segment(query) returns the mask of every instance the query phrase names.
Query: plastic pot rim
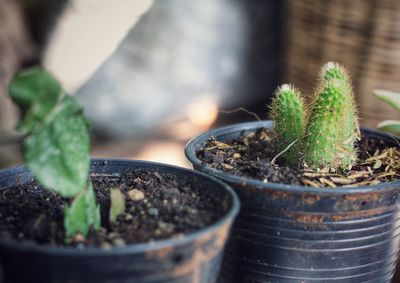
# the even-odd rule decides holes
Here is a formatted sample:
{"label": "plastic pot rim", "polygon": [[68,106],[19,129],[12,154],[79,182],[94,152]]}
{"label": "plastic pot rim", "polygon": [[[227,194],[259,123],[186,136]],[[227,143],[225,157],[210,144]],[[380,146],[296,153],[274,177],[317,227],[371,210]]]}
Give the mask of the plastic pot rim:
{"label": "plastic pot rim", "polygon": [[[253,260],[243,259],[244,262],[247,262],[253,264],[262,265],[268,267],[272,267],[275,269],[294,271],[305,272],[309,272],[310,274],[316,272],[333,272],[347,270],[345,271],[366,268],[372,266],[374,266],[380,263],[385,262],[385,260],[382,260],[356,266],[335,268],[329,269],[325,268],[319,269],[315,269],[311,270],[310,268],[292,268],[278,265],[274,264],[270,264],[263,262],[258,262]],[[397,253],[393,253],[388,257],[395,257]],[[393,263],[390,263],[385,266],[392,264]]]}
{"label": "plastic pot rim", "polygon": [[[179,246],[187,244],[196,240],[196,239],[215,231],[226,222],[233,221],[238,214],[240,209],[240,204],[239,199],[233,189],[228,185],[214,177],[204,173],[176,166],[162,163],[149,161],[124,159],[104,158],[91,158],[91,166],[97,163],[106,161],[108,166],[115,162],[121,162],[129,164],[142,165],[146,166],[142,168],[165,168],[173,170],[176,173],[182,172],[199,176],[210,180],[217,184],[222,189],[228,192],[232,199],[232,204],[229,210],[218,220],[202,229],[186,234],[184,237],[164,239],[141,243],[127,245],[122,247],[113,247],[107,250],[96,247],[89,247],[81,249],[74,247],[54,247],[47,245],[40,245],[30,242],[19,242],[12,240],[0,240],[0,245],[4,245],[16,250],[28,250],[37,253],[50,255],[75,256],[79,254],[79,256],[115,256],[127,254],[149,252],[173,246]],[[29,171],[25,165],[18,165],[12,167],[0,170],[0,176],[6,172],[11,172],[16,170],[21,171]],[[135,169],[140,169],[138,165]]]}
{"label": "plastic pot rim", "polygon": [[[229,183],[241,184],[255,188],[260,190],[271,189],[279,191],[283,191],[297,193],[311,193],[323,195],[333,195],[350,194],[369,193],[384,190],[394,190],[398,187],[400,187],[400,180],[392,182],[387,182],[375,185],[355,187],[342,187],[332,188],[326,187],[320,188],[298,185],[293,185],[270,182],[266,183],[260,180],[243,177],[231,174],[211,167],[203,162],[196,156],[196,152],[199,146],[212,137],[238,132],[255,130],[261,128],[271,128],[274,123],[270,120],[264,120],[260,121],[256,121],[240,123],[226,126],[209,130],[193,138],[186,144],[185,151],[186,158],[196,167],[202,168],[202,172],[209,174]],[[400,138],[397,136],[381,132],[370,128],[362,127],[362,130],[399,142]]]}
{"label": "plastic pot rim", "polygon": [[[386,224],[382,224],[375,226],[364,228],[359,228],[342,231],[338,230],[339,231],[333,231],[313,230],[305,231],[302,229],[298,229],[282,228],[280,227],[278,231],[281,231],[291,233],[298,233],[298,231],[302,231],[303,236],[304,235],[335,235],[340,234],[342,235],[356,233],[367,232],[372,230],[379,229],[386,226],[392,226],[392,224],[390,223],[384,223]],[[262,226],[262,228],[266,228],[272,230],[277,230],[271,225],[264,225],[256,224],[254,225]],[[394,228],[394,230],[400,229],[400,225]],[[240,220],[236,220],[236,223],[240,223]],[[239,228],[235,228],[239,230],[241,229]],[[399,220],[400,218],[396,219]]]}
{"label": "plastic pot rim", "polygon": [[[367,276],[371,274],[377,273],[379,271],[374,271],[368,272],[358,275],[353,276],[333,277],[329,277],[312,278],[298,277],[286,276],[268,273],[266,272],[255,271],[251,269],[245,268],[243,268],[255,273],[259,275],[266,276],[279,279],[280,280],[295,280],[299,282],[306,281],[304,282],[314,283],[312,282],[320,283],[321,281],[328,282],[332,282],[336,280],[343,280],[358,279],[358,278]],[[387,277],[389,275],[390,279],[393,276],[392,271],[388,271],[381,275],[378,279]],[[367,281],[363,281],[362,283],[369,282]],[[376,281],[371,281],[374,282],[378,282]]]}
{"label": "plastic pot rim", "polygon": [[[259,275],[266,276],[270,279],[271,277],[275,279],[275,278],[281,280],[296,280],[296,282],[303,282],[303,281],[311,283],[315,282],[316,283],[320,283],[321,281],[326,282],[333,282],[336,280],[345,280],[356,279],[362,277],[364,277],[377,272],[376,270],[374,271],[363,273],[360,275],[349,276],[322,278],[324,277],[314,277],[316,278],[311,277],[305,278],[307,277],[299,277],[287,276],[270,273],[258,271],[255,271],[251,269],[244,267],[243,270],[248,270],[255,273]],[[386,278],[390,274],[390,279],[393,275],[391,271],[387,271],[381,276],[377,279]],[[378,282],[376,281],[362,281],[362,283],[371,282]],[[226,266],[225,269],[227,269]]]}

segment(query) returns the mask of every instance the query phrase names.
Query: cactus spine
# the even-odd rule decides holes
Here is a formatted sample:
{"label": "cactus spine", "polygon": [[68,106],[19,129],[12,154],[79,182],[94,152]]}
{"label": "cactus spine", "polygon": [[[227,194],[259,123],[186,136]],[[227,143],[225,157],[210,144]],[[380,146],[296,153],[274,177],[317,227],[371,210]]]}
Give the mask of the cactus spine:
{"label": "cactus spine", "polygon": [[321,69],[319,84],[311,107],[311,112],[307,120],[303,102],[298,91],[287,85],[281,86],[276,92],[272,105],[272,116],[275,122],[275,129],[277,137],[277,150],[281,151],[296,139],[300,140],[297,144],[286,152],[285,161],[288,165],[299,164],[299,157],[310,167],[314,169],[324,167],[348,169],[355,160],[355,148],[354,144],[358,133],[358,123],[357,116],[351,83],[349,77],[343,67],[336,63],[329,62]]}
{"label": "cactus spine", "polygon": [[280,152],[286,149],[291,143],[296,142],[287,151],[283,157],[283,158],[288,165],[296,165],[298,164],[301,139],[303,137],[305,129],[305,113],[303,100],[298,90],[289,85],[285,84],[276,90],[271,109],[271,115],[275,123],[275,127],[276,137],[279,142],[276,143],[278,152]]}

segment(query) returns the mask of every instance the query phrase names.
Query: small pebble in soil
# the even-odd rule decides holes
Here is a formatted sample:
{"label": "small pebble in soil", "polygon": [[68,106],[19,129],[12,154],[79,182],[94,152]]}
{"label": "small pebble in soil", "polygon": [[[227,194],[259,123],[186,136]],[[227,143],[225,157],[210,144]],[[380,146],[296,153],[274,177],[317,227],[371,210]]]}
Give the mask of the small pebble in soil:
{"label": "small pebble in soil", "polygon": [[114,246],[118,247],[122,247],[126,245],[125,241],[121,238],[116,238],[115,240],[114,238],[112,242]]}
{"label": "small pebble in soil", "polygon": [[77,234],[73,237],[73,241],[76,242],[83,242],[85,241],[85,237],[81,234],[77,233],[79,234]]}
{"label": "small pebble in soil", "polygon": [[175,196],[180,194],[180,193],[179,189],[175,188],[169,188],[169,189],[164,191],[163,194],[165,196]]}
{"label": "small pebble in soil", "polygon": [[177,239],[181,238],[184,238],[185,236],[185,234],[183,233],[178,233],[174,235],[174,238],[179,238]]}
{"label": "small pebble in soil", "polygon": [[158,223],[158,227],[162,230],[169,232],[173,231],[175,227],[175,225],[170,223],[162,222],[164,221],[159,221]]}
{"label": "small pebble in soil", "polygon": [[234,159],[238,159],[241,158],[241,154],[239,153],[234,153],[233,157]]}
{"label": "small pebble in soil", "polygon": [[131,221],[133,218],[132,214],[128,213],[125,215],[125,220],[127,221]]}
{"label": "small pebble in soil", "polygon": [[143,191],[136,189],[131,189],[133,190],[129,190],[127,193],[129,197],[132,201],[139,201],[144,199],[145,197],[145,193],[144,195]]}
{"label": "small pebble in soil", "polygon": [[157,208],[149,208],[148,210],[148,214],[156,217],[158,216],[159,212]]}
{"label": "small pebble in soil", "polygon": [[108,238],[110,238],[112,240],[118,238],[120,236],[119,233],[115,232],[112,232],[108,234]]}
{"label": "small pebble in soil", "polygon": [[112,244],[111,244],[107,242],[102,242],[104,243],[101,243],[100,247],[105,250],[109,250],[113,247]]}

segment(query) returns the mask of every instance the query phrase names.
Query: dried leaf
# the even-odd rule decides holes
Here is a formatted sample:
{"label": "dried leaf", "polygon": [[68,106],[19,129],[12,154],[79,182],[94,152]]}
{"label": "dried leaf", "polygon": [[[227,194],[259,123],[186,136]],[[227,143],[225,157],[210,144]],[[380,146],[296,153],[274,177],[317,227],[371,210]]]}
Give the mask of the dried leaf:
{"label": "dried leaf", "polygon": [[235,168],[233,166],[228,164],[222,163],[222,165],[224,168],[230,170]]}
{"label": "dried leaf", "polygon": [[302,182],[306,185],[318,188],[320,187],[320,184],[316,182],[310,181],[312,180],[302,179]]}
{"label": "dried leaf", "polygon": [[319,180],[322,184],[327,185],[330,187],[335,188],[336,186],[333,182],[325,178],[320,178]]}
{"label": "dried leaf", "polygon": [[225,143],[218,141],[214,141],[212,142],[217,148],[221,148],[223,149],[227,148],[231,148],[231,146]]}
{"label": "dried leaf", "polygon": [[395,176],[396,174],[396,172],[391,171],[389,172],[383,173],[375,177],[377,179],[378,179],[390,176]]}
{"label": "dried leaf", "polygon": [[329,171],[330,171],[328,167],[324,167],[326,168],[323,168],[319,171],[322,173],[329,173]]}
{"label": "dried leaf", "polygon": [[379,169],[382,165],[382,161],[379,159],[378,159],[373,166],[373,169]]}
{"label": "dried leaf", "polygon": [[356,183],[349,185],[344,186],[344,187],[355,186],[357,187],[360,186],[375,185],[380,183],[380,181],[378,180],[366,180],[368,181],[364,181]]}
{"label": "dried leaf", "polygon": [[370,174],[370,172],[366,171],[360,171],[362,172],[357,172],[346,177],[350,179],[355,179],[364,177],[368,177]]}
{"label": "dried leaf", "polygon": [[264,131],[262,133],[261,131],[260,138],[261,140],[270,141],[273,139]]}
{"label": "dried leaf", "polygon": [[354,180],[349,179],[341,177],[331,177],[330,179],[335,183],[337,184],[344,185],[350,184],[354,182]]}

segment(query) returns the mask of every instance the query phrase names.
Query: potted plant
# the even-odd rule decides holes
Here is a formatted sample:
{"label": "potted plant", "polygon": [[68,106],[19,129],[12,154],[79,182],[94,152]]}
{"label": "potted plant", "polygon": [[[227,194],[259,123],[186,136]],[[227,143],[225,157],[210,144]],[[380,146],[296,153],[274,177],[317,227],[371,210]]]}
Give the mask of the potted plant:
{"label": "potted plant", "polygon": [[[378,98],[392,107],[400,113],[400,93],[384,90],[378,89],[373,91],[373,94]],[[377,127],[381,130],[389,133],[396,134],[400,133],[400,120],[386,120],[378,123]],[[400,282],[400,265],[398,261],[393,279],[393,282]]]}
{"label": "potted plant", "polygon": [[0,261],[5,282],[158,282],[214,282],[218,271],[223,248],[232,222],[238,211],[238,199],[228,186],[208,176],[177,167],[141,161],[95,159],[90,162],[88,124],[81,108],[73,98],[65,94],[57,81],[48,73],[39,67],[19,73],[10,85],[11,98],[22,108],[22,119],[17,129],[24,134],[23,151],[27,167],[20,166],[0,171]]}
{"label": "potted plant", "polygon": [[[374,90],[374,95],[378,98],[392,107],[397,111],[400,113],[400,93],[393,92],[385,90]],[[376,126],[380,129],[386,132],[393,133],[397,134],[400,133],[400,121],[398,120],[386,120],[381,122]]]}
{"label": "potted plant", "polygon": [[221,273],[221,282],[389,282],[393,274],[400,242],[399,238],[400,170],[400,143],[397,137],[374,130],[364,128],[359,131],[357,115],[350,80],[344,68],[335,63],[327,63],[322,69],[313,101],[309,104],[305,104],[298,90],[289,85],[282,85],[277,91],[270,111],[274,121],[260,121],[240,124],[212,130],[192,139],[188,144],[185,151],[187,157],[196,169],[219,178],[234,187],[241,201],[241,211],[233,227],[232,234],[225,252]]}

